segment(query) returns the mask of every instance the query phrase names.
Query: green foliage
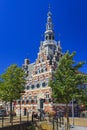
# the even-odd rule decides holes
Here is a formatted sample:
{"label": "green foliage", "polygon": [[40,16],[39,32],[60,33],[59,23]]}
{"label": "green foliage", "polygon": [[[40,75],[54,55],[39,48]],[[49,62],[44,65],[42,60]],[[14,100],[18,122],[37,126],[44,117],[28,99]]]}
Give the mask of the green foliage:
{"label": "green foliage", "polygon": [[1,78],[0,81],[1,81],[0,84],[0,98],[5,101],[11,101],[16,100],[20,98],[21,94],[20,92],[24,90],[25,82],[25,77],[24,79],[25,74],[23,70],[15,64],[14,64],[10,66],[9,66],[5,72],[5,73],[2,74],[0,78]]}
{"label": "green foliage", "polygon": [[35,126],[33,125],[31,126],[30,126],[26,129],[29,130],[35,130]]}
{"label": "green foliage", "polygon": [[54,73],[53,76],[52,80],[49,82],[49,86],[52,87],[53,97],[57,99],[57,102],[61,102],[67,104],[73,99],[71,98],[79,99],[84,98],[86,94],[84,90],[81,87],[79,90],[78,85],[82,85],[85,81],[86,83],[87,75],[83,74],[79,72],[79,68],[81,68],[83,66],[84,62],[80,62],[76,64],[76,63],[73,59],[75,55],[75,53],[74,51],[71,55],[68,50],[63,57],[62,55],[62,58],[60,60],[58,64],[58,67]]}

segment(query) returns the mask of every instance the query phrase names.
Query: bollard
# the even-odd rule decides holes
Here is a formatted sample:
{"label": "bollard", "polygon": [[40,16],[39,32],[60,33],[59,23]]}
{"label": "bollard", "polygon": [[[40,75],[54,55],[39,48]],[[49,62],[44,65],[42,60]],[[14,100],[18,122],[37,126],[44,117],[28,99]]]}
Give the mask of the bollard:
{"label": "bollard", "polygon": [[61,117],[59,117],[60,120],[59,124],[60,122],[60,128],[61,126]]}
{"label": "bollard", "polygon": [[4,116],[2,114],[2,127],[3,129],[4,121]]}
{"label": "bollard", "polygon": [[62,125],[64,125],[64,119],[62,115]]}
{"label": "bollard", "polygon": [[51,117],[49,113],[48,117],[49,115],[49,122],[51,122]]}
{"label": "bollard", "polygon": [[53,130],[54,130],[54,117],[53,119]]}
{"label": "bollard", "polygon": [[42,115],[40,111],[40,120],[41,122]]}
{"label": "bollard", "polygon": [[57,130],[58,130],[58,117],[57,120],[56,124],[57,122]]}
{"label": "bollard", "polygon": [[13,115],[11,113],[11,120],[12,118],[11,125],[13,125]]}
{"label": "bollard", "polygon": [[29,120],[29,112],[27,112],[27,123]]}
{"label": "bollard", "polygon": [[34,114],[32,112],[32,121],[33,123]]}

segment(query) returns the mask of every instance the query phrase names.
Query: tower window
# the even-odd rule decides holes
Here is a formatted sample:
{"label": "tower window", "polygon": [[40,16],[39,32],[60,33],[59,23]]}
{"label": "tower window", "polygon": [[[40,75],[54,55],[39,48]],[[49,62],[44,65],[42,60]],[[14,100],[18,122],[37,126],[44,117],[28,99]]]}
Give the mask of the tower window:
{"label": "tower window", "polygon": [[48,36],[46,36],[46,40],[48,40]]}
{"label": "tower window", "polygon": [[52,38],[54,41],[54,36]]}
{"label": "tower window", "polygon": [[49,40],[51,40],[51,35],[49,35]]}

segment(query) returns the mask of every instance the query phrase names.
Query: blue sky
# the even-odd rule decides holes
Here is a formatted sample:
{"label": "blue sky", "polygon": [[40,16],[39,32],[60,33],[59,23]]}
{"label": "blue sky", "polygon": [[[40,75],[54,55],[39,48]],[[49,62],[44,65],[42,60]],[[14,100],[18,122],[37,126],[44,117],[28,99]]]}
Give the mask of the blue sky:
{"label": "blue sky", "polygon": [[[61,40],[61,45],[64,53],[65,52],[70,49],[70,52],[76,51],[77,53],[75,57],[76,62],[83,61],[87,61],[87,0],[30,0],[0,0],[0,74],[4,72],[4,71],[9,65],[14,64],[14,63],[19,65],[20,66],[24,63],[24,58],[29,57],[31,63],[34,62],[37,57],[37,54],[39,50],[40,42],[40,41],[44,39],[43,35],[45,30],[46,21],[48,9],[48,6],[50,3],[51,7],[52,17],[54,25],[54,28],[56,40]],[[87,62],[81,70],[82,71],[87,73]],[[60,37],[57,36],[61,35],[60,36]]]}

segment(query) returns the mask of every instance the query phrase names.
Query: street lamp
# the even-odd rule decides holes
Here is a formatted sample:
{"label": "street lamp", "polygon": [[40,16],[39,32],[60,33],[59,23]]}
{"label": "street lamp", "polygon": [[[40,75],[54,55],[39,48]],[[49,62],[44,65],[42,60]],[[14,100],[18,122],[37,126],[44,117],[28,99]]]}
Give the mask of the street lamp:
{"label": "street lamp", "polygon": [[[21,96],[20,98],[20,125],[21,123]],[[22,94],[23,94],[26,92],[24,91],[19,92]]]}
{"label": "street lamp", "polygon": [[74,127],[74,99],[72,97],[72,127]]}
{"label": "street lamp", "polygon": [[20,98],[20,125],[21,123],[21,96]]}

